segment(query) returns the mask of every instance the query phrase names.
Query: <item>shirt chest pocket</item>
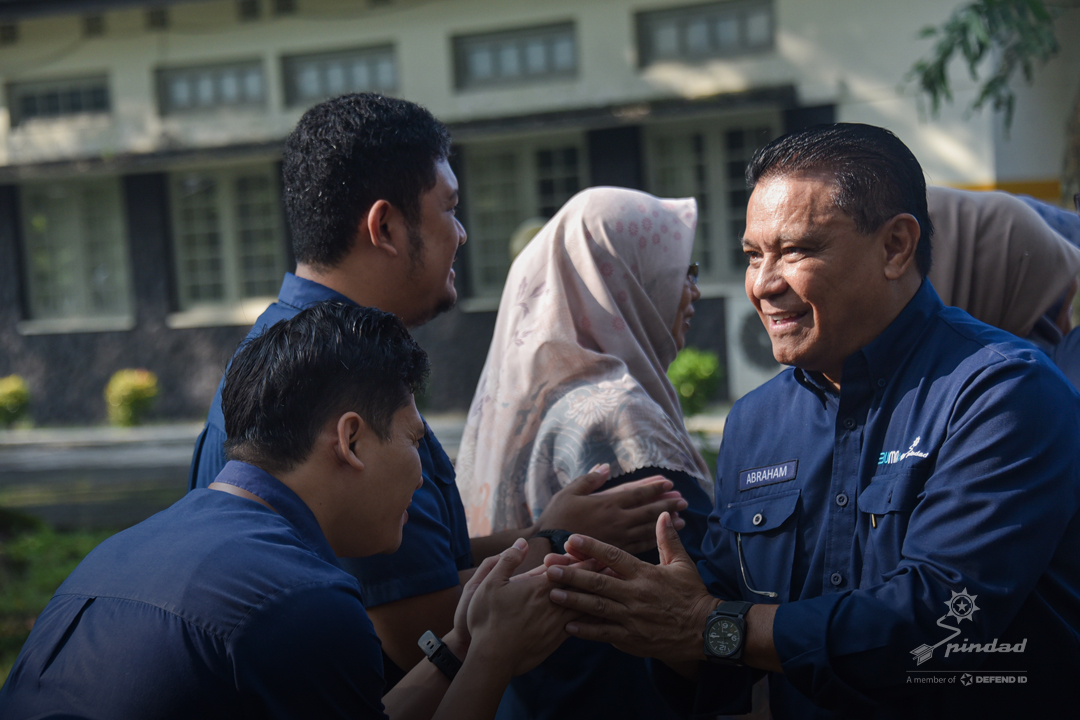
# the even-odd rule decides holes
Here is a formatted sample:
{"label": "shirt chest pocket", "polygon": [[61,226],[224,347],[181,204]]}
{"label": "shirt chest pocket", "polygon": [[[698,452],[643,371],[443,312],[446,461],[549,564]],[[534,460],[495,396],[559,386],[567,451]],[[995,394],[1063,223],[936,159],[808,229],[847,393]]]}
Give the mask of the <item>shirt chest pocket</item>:
{"label": "shirt chest pocket", "polygon": [[858,497],[858,506],[861,516],[861,525],[866,533],[866,542],[863,554],[862,583],[871,585],[880,582],[883,575],[894,570],[901,559],[904,540],[906,536],[911,513],[918,504],[928,474],[927,470],[916,468],[875,476]]}
{"label": "shirt chest pocket", "polygon": [[872,478],[870,483],[858,496],[858,507],[861,512],[881,516],[892,513],[909,513],[918,504],[918,496],[922,491],[928,473],[919,467],[906,470],[879,475]]}
{"label": "shirt chest pocket", "polygon": [[789,600],[796,537],[794,516],[799,503],[800,489],[729,504],[720,517],[720,524],[731,533],[730,541],[738,568],[738,580],[744,599],[756,602],[785,602]]}

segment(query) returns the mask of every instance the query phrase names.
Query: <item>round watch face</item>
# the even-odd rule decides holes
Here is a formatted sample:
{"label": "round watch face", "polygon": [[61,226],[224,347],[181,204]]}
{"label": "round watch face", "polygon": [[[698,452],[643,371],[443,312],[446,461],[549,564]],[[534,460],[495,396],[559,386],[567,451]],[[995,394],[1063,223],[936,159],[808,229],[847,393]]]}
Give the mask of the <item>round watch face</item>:
{"label": "round watch face", "polygon": [[733,619],[719,618],[709,625],[706,637],[710,651],[716,656],[725,657],[732,655],[739,649],[742,639],[742,628]]}

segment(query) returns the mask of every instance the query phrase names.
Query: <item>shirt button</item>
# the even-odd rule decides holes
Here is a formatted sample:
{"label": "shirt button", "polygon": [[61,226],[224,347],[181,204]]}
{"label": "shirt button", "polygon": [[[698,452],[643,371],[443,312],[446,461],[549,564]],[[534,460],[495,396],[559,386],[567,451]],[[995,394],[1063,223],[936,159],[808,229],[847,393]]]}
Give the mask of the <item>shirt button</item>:
{"label": "shirt button", "polygon": [[846,494],[841,493],[836,496],[835,500],[837,505],[841,507],[845,507],[848,503],[848,498]]}
{"label": "shirt button", "polygon": [[760,526],[764,521],[764,517],[762,513],[758,513],[753,516],[752,521],[753,525]]}
{"label": "shirt button", "polygon": [[877,380],[877,387],[880,388],[885,388],[887,384],[887,381],[883,378]]}
{"label": "shirt button", "polygon": [[855,429],[856,425],[856,421],[852,418],[847,418],[843,421],[843,425],[846,429],[851,430]]}
{"label": "shirt button", "polygon": [[839,573],[833,573],[830,578],[830,581],[833,586],[837,586],[841,585],[843,581],[843,576]]}

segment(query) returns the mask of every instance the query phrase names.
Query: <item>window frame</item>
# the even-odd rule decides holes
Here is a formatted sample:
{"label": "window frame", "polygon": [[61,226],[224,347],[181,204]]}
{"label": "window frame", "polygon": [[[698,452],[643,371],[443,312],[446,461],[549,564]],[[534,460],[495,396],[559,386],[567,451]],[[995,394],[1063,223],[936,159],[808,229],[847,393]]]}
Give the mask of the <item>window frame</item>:
{"label": "window frame", "polygon": [[[234,111],[264,110],[267,106],[269,92],[267,72],[262,58],[243,59],[219,62],[157,67],[154,72],[159,116],[170,117]],[[208,105],[200,105],[193,103],[186,107],[175,107],[171,99],[171,80],[179,75],[186,74],[194,77],[207,72],[214,73],[214,101]],[[259,74],[261,87],[261,98],[257,100],[246,100],[235,102],[224,102],[220,100],[219,93],[222,72],[231,69],[243,74],[246,70],[257,69]]]}
{"label": "window frame", "polygon": [[[170,327],[184,327],[208,324],[244,324],[244,320],[234,323],[230,320],[239,308],[264,307],[276,299],[277,287],[289,266],[283,215],[281,211],[281,183],[276,164],[271,161],[174,168],[167,174],[170,208],[171,253],[178,311],[169,320]],[[182,238],[185,233],[181,217],[183,209],[180,184],[190,176],[212,177],[218,188],[215,199],[218,222],[217,229],[221,247],[219,258],[221,268],[222,299],[206,300],[191,297],[192,279],[185,270],[185,261],[189,260]],[[261,170],[269,180],[274,210],[272,215],[277,243],[274,274],[279,278],[274,284],[276,288],[267,294],[245,295],[242,290],[241,246],[239,214],[236,185],[238,178]],[[224,323],[213,321],[220,316]],[[245,318],[249,313],[239,313]]]}
{"label": "window frame", "polygon": [[[129,232],[127,222],[126,201],[120,176],[107,175],[57,180],[29,180],[19,185],[19,198],[21,270],[26,286],[27,319],[19,324],[18,331],[24,334],[56,332],[124,330],[133,326],[134,304]],[[118,307],[112,311],[95,309],[89,312],[55,313],[43,312],[39,303],[40,290],[34,268],[36,246],[30,207],[32,192],[38,189],[45,191],[64,187],[68,193],[83,192],[95,185],[104,188],[108,196],[103,203],[100,198],[92,203],[96,210],[106,204],[110,212],[104,232],[111,241],[107,250],[114,262],[109,272],[118,273],[119,279],[113,291],[119,298]],[[81,197],[75,201],[67,200],[64,206],[72,210],[78,224],[79,235],[65,243],[66,254],[76,256],[77,269],[75,275],[80,281],[80,286],[60,288],[63,296],[75,296],[75,307],[93,308],[88,270],[91,241],[87,229],[87,198]],[[61,261],[56,255],[55,248],[46,247],[51,266]]]}
{"label": "window frame", "polygon": [[[471,236],[465,245],[470,281],[470,296],[465,309],[493,309],[486,306],[494,302],[496,307],[505,283],[506,272],[498,283],[482,283],[479,253],[497,239],[480,237],[478,215],[483,209],[480,198],[474,189],[475,177],[475,163],[480,159],[501,155],[512,154],[516,159],[516,198],[519,217],[514,228],[527,220],[539,217],[543,201],[539,187],[541,176],[535,156],[542,150],[560,150],[571,147],[577,151],[578,193],[590,185],[586,135],[584,131],[568,131],[561,133],[478,141],[464,144],[464,186],[462,191],[466,200],[467,230]],[[506,236],[506,271],[510,267],[509,248],[510,236]]]}
{"label": "window frame", "polygon": [[[777,108],[699,119],[656,122],[645,125],[642,134],[646,191],[659,196],[694,196],[699,201],[699,222],[695,242],[693,259],[701,264],[699,287],[705,296],[724,295],[733,284],[742,285],[746,264],[741,259],[741,244],[737,247],[731,232],[732,224],[741,220],[745,224],[745,201],[738,213],[733,212],[732,192],[745,192],[750,197],[744,180],[734,181],[731,163],[739,163],[744,171],[754,149],[746,146],[738,151],[739,157],[733,158],[727,146],[728,133],[735,130],[754,132],[767,127],[770,140],[782,134],[783,123],[781,110]],[[704,143],[706,216],[707,237],[702,237],[702,210],[699,192],[688,192],[684,189],[672,190],[662,186],[658,176],[662,164],[656,142],[665,137],[690,137],[701,134]],[[706,253],[718,259],[706,264],[701,256]],[[690,178],[689,183],[699,186],[693,190],[700,190],[699,181]],[[737,254],[741,262],[733,262]],[[756,139],[755,145],[764,144]]]}
{"label": "window frame", "polygon": [[[105,72],[60,78],[7,82],[5,89],[6,100],[10,118],[10,125],[13,129],[29,122],[53,122],[79,117],[94,117],[109,116],[112,112],[112,95],[109,84],[109,78]],[[102,91],[104,98],[104,108],[88,108],[48,115],[36,114],[24,118],[22,110],[23,98],[33,93],[26,90],[35,90],[38,97],[50,91],[59,94],[65,91],[69,93],[74,89],[78,89],[84,95],[91,95],[97,91]]]}
{"label": "window frame", "polygon": [[[718,59],[747,56],[773,51],[776,45],[776,32],[777,28],[775,4],[773,0],[722,0],[720,1],[637,12],[634,21],[637,36],[635,45],[637,52],[639,69],[645,69],[653,65],[666,62],[695,63]],[[734,17],[738,21],[739,43],[730,50],[715,46],[701,53],[687,52],[684,28],[678,36],[679,52],[674,56],[657,57],[653,39],[654,25],[667,21],[675,21],[682,29],[689,20],[704,19],[711,29],[722,16]],[[769,37],[767,42],[753,45],[748,41],[747,18],[753,11],[767,9]],[[710,39],[715,37],[715,30],[709,30]]]}
{"label": "window frame", "polygon": [[[496,89],[554,81],[578,79],[580,69],[580,52],[576,23],[572,20],[494,31],[453,35],[451,39],[452,66],[454,70],[454,89],[459,92],[477,90]],[[568,34],[573,55],[571,68],[565,69],[551,69],[531,74],[526,71],[512,77],[494,76],[490,79],[475,79],[469,71],[468,50],[476,45],[518,42],[518,60],[523,68],[528,62],[525,56],[524,46],[528,41],[558,37],[564,32]]]}
{"label": "window frame", "polygon": [[[391,42],[359,46],[331,50],[319,50],[311,52],[301,52],[282,54],[281,59],[282,86],[284,93],[284,103],[287,108],[295,108],[308,107],[335,96],[335,93],[324,93],[316,97],[303,96],[299,91],[299,84],[296,66],[300,63],[314,61],[330,61],[337,59],[352,61],[358,58],[373,58],[377,60],[384,56],[390,59],[394,79],[390,86],[384,86],[376,82],[364,88],[346,85],[342,93],[359,92],[375,92],[388,95],[396,93],[400,88],[400,68],[395,44]],[[321,72],[325,74],[325,68]]]}

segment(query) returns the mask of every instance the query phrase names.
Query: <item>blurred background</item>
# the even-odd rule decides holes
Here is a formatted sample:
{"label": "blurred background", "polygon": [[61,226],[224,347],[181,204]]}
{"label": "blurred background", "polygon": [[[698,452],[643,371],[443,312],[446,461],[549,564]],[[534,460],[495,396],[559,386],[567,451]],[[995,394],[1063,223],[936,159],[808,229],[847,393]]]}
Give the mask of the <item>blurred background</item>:
{"label": "blurred background", "polygon": [[[740,240],[748,195],[742,173],[755,148],[786,132],[822,122],[866,122],[890,128],[916,153],[931,183],[970,189],[1002,189],[1070,207],[1080,173],[1080,1],[916,0],[543,0],[0,0],[0,378],[19,377],[0,389],[9,429],[0,435],[0,587],[0,678],[35,614],[34,609],[100,535],[75,533],[60,541],[53,528],[111,529],[133,523],[183,494],[191,448],[227,360],[293,265],[279,180],[281,142],[307,107],[342,92],[374,91],[422,103],[450,126],[455,142],[452,164],[463,188],[460,216],[470,236],[457,261],[458,307],[415,332],[435,368],[422,408],[451,452],[485,358],[514,237],[551,215],[578,190],[591,185],[621,185],[665,196],[695,196],[700,212],[695,251],[702,294],[688,342],[715,355],[694,409],[715,408],[690,426],[717,442],[725,405],[778,372],[765,332],[743,292]],[[965,21],[964,8],[980,10],[984,26]]]}

